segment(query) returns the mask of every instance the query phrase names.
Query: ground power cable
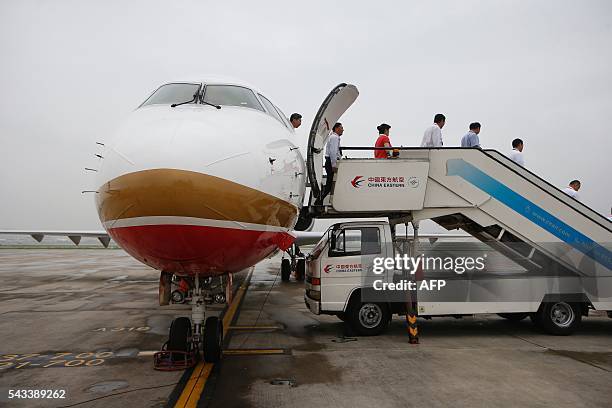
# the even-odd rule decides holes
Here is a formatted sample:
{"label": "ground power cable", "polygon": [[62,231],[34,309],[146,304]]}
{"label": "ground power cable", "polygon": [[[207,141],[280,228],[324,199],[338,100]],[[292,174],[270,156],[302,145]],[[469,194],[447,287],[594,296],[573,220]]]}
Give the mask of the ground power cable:
{"label": "ground power cable", "polygon": [[[268,298],[272,290],[275,286],[277,280],[281,270],[277,270],[277,272],[275,276],[272,284],[267,292],[263,302],[262,303],[259,309],[257,317],[253,326],[256,328],[264,308],[267,303]],[[241,343],[239,349],[242,349],[245,344],[249,339],[252,332],[248,332],[246,337],[245,338]]]}

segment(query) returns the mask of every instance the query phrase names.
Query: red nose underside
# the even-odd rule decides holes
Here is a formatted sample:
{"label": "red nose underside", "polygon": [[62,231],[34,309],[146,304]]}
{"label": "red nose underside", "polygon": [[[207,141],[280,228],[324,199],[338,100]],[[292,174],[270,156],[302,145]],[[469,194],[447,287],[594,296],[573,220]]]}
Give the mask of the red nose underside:
{"label": "red nose underside", "polygon": [[108,231],[112,238],[128,253],[142,262],[156,269],[181,275],[192,275],[197,273],[201,276],[212,276],[240,271],[253,265],[265,258],[278,248],[285,249],[293,242],[293,237],[285,232],[260,231],[188,225],[146,225],[114,228]]}

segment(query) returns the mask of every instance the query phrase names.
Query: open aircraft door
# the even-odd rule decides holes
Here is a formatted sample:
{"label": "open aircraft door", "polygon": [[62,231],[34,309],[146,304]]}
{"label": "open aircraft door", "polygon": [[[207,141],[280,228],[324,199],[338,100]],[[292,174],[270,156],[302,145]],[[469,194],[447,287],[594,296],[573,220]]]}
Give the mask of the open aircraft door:
{"label": "open aircraft door", "polygon": [[307,166],[308,176],[313,196],[317,198],[321,196],[321,185],[322,181],[325,149],[325,145],[332,129],[331,128],[356,100],[359,94],[356,86],[343,83],[336,86],[328,95],[317,112],[310,131],[307,152]]}

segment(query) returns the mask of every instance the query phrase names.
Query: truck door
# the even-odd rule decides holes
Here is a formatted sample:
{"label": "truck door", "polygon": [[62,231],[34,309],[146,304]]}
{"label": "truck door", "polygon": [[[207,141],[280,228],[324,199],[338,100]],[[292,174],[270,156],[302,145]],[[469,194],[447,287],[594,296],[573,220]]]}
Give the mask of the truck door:
{"label": "truck door", "polygon": [[354,289],[361,287],[363,279],[366,273],[372,271],[374,258],[382,256],[381,239],[382,232],[378,226],[347,226],[331,232],[328,252],[325,260],[321,264],[322,271],[321,276],[321,310],[336,311],[343,311],[350,295]]}
{"label": "truck door", "polygon": [[323,174],[323,162],[325,151],[325,145],[330,134],[332,127],[353,103],[359,94],[357,88],[353,85],[342,83],[337,86],[330,92],[317,112],[310,131],[307,150],[307,171],[312,193],[317,199],[321,193],[321,185]]}

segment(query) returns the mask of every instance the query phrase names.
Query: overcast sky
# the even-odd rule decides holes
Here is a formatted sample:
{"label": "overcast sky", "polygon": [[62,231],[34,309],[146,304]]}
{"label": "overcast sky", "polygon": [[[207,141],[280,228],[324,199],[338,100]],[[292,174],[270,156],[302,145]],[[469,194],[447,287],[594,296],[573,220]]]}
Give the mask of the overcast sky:
{"label": "overcast sky", "polygon": [[612,115],[612,1],[445,1],[351,2],[311,1],[306,2],[188,1],[48,1],[0,0],[0,229],[101,229],[91,195],[81,195],[81,190],[96,189],[93,176],[83,169],[95,165],[96,141],[107,140],[121,120],[160,84],[193,73],[227,75],[243,79],[262,89],[287,114],[297,110],[305,116],[297,137],[305,143],[311,121],[324,97],[336,83],[351,82],[360,89],[360,97],[342,120],[345,128],[344,145],[372,145],[377,136],[376,126],[383,121],[392,125],[391,140],[394,145],[418,145],[435,112],[443,112],[448,120],[443,130],[445,145],[457,145],[472,120],[482,122],[481,145],[508,153],[512,138],[524,139],[526,166],[560,188],[576,177],[582,181],[581,201],[608,216],[612,202],[612,149],[609,119]]}

